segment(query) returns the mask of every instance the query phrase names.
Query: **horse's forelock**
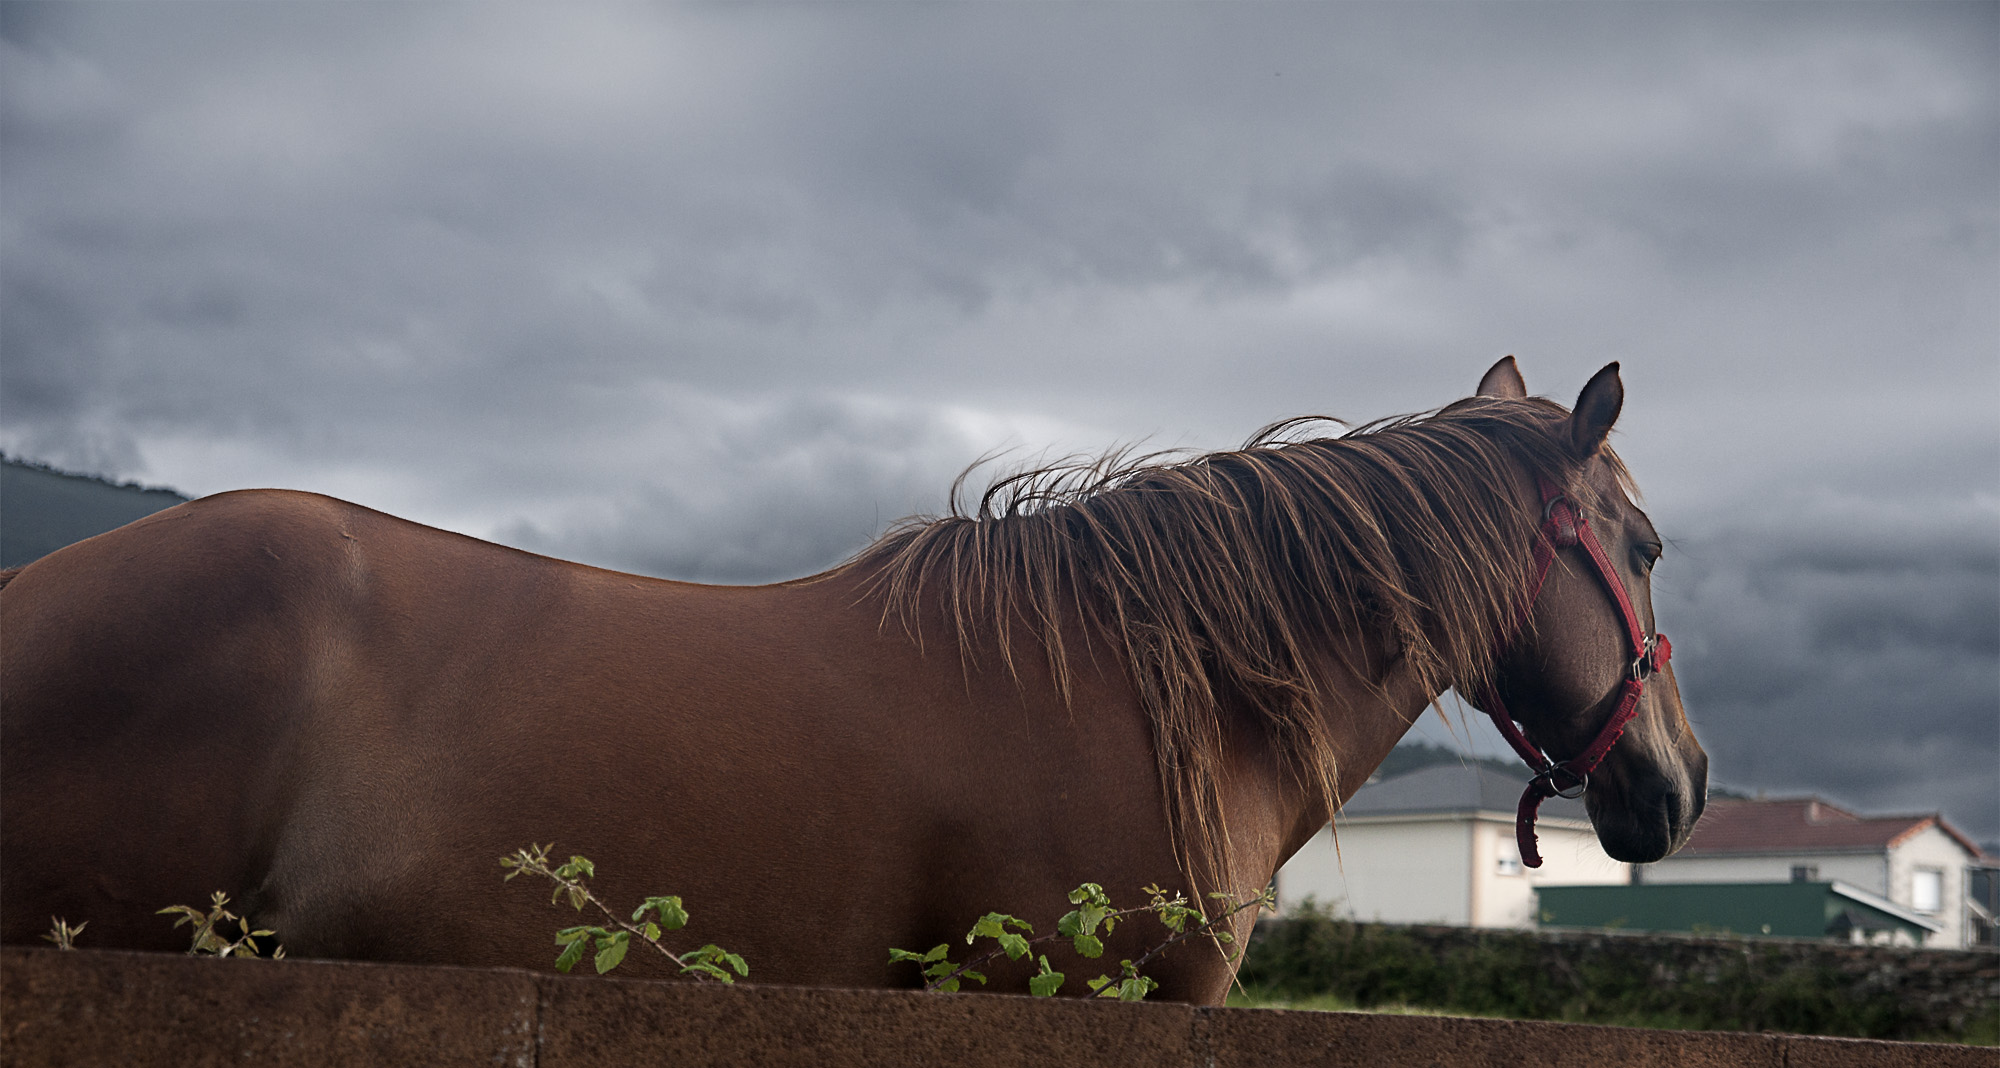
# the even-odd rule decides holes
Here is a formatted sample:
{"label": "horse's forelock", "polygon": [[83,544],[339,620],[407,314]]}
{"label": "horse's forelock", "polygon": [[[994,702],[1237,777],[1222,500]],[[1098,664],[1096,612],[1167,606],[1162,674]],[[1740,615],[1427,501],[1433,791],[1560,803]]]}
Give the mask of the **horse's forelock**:
{"label": "horse's forelock", "polygon": [[[1430,692],[1484,683],[1499,639],[1517,620],[1540,515],[1516,488],[1523,473],[1562,485],[1592,511],[1605,512],[1566,441],[1567,410],[1550,401],[1473,398],[1431,413],[1377,421],[1329,438],[1299,440],[1303,419],[1268,426],[1241,449],[1192,456],[1122,453],[1037,467],[998,478],[968,515],[954,494],[955,515],[900,524],[839,570],[866,574],[885,606],[915,632],[919,604],[938,599],[968,666],[995,651],[1012,672],[1015,627],[1029,627],[1065,700],[1073,682],[1064,624],[1082,623],[1122,651],[1151,725],[1169,816],[1191,876],[1215,885],[1227,869],[1228,833],[1220,803],[1225,707],[1260,725],[1330,812],[1337,808],[1337,753],[1321,712],[1328,695],[1311,669],[1316,657],[1393,641],[1399,664]],[[1383,695],[1379,664],[1348,662],[1343,666]],[[1634,492],[1622,462],[1608,449],[1600,453],[1621,492]]]}

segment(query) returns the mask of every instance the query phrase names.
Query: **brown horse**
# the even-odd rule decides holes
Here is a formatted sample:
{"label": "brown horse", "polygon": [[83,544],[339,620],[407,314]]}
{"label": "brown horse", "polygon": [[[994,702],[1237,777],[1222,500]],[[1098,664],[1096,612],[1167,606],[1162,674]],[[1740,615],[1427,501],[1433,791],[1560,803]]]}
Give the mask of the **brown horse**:
{"label": "brown horse", "polygon": [[[1559,486],[1591,517],[1649,631],[1648,572],[1661,547],[1606,439],[1623,400],[1615,363],[1590,380],[1573,412],[1526,394],[1510,357],[1487,374],[1477,398],[1315,441],[1284,423],[1236,452],[1035,472],[1001,482],[973,514],[905,524],[832,572],[766,587],[711,587],[637,577],[518,552],[308,493],[246,490],[197,500],[51,554],[13,575],[0,600],[0,935],[28,943],[56,916],[89,924],[83,946],[167,950],[186,945],[156,909],[226,891],[298,956],[547,967],[553,927],[574,921],[531,888],[501,882],[497,857],[536,840],[598,860],[607,899],[682,893],[694,917],[686,934],[745,954],[757,982],[909,986],[916,972],[886,955],[951,939],[994,908],[1052,925],[1066,890],[1087,879],[1136,904],[1140,885],[1254,891],[1318,829],[1446,687],[1499,686],[1535,741],[1558,758],[1585,746],[1607,714],[1628,655],[1606,588],[1566,549],[1522,626],[1528,564],[1541,521],[1537,479]],[[1668,673],[1588,785],[1593,820],[1613,857],[1653,861],[1683,843],[1704,803],[1706,768]],[[1154,962],[1164,998],[1218,1002],[1234,970],[1213,947],[1186,943]],[[1108,959],[1134,955],[1149,931],[1120,927]]]}

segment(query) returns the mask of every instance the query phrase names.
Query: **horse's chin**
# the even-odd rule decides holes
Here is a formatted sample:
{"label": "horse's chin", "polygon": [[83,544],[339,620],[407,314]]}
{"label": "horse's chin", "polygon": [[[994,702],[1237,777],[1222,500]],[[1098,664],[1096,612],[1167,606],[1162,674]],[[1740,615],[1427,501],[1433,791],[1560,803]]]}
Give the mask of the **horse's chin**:
{"label": "horse's chin", "polygon": [[1705,803],[1705,790],[1698,792],[1677,785],[1653,792],[1653,796],[1635,803],[1615,804],[1590,796],[1586,798],[1587,808],[1602,847],[1611,858],[1626,863],[1652,863],[1676,852],[1687,842]]}

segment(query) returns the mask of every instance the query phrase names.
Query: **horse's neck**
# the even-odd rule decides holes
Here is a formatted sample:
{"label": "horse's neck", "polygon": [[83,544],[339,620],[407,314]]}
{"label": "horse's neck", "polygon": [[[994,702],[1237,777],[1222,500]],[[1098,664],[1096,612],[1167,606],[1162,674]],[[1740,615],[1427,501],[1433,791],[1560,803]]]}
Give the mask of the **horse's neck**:
{"label": "horse's neck", "polygon": [[[1335,774],[1337,799],[1344,804],[1370,777],[1437,695],[1422,688],[1391,651],[1355,649],[1345,659],[1326,653],[1316,671],[1322,681],[1322,723],[1332,738],[1339,758]],[[1264,745],[1241,777],[1262,779],[1264,789],[1240,791],[1251,808],[1265,810],[1264,820],[1277,834],[1275,866],[1298,850],[1332,818],[1317,790],[1284,766],[1279,755]],[[1376,676],[1373,686],[1344,665],[1355,664]]]}

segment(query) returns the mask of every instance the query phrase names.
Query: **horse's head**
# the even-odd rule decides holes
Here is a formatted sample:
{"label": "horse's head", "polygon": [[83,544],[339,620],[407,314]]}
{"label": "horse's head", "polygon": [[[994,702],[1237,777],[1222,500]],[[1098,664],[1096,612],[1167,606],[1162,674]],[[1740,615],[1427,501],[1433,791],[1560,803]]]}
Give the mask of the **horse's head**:
{"label": "horse's head", "polygon": [[[1705,805],[1707,759],[1686,720],[1671,665],[1651,648],[1633,648],[1656,635],[1649,578],[1664,549],[1661,536],[1627,493],[1616,462],[1604,445],[1622,406],[1623,389],[1615,362],[1597,373],[1583,389],[1563,431],[1580,470],[1572,483],[1585,489],[1574,502],[1548,485],[1539,490],[1553,555],[1527,624],[1498,659],[1493,691],[1509,713],[1523,725],[1526,738],[1557,763],[1586,762],[1605,738],[1616,737],[1588,775],[1583,797],[1600,841],[1609,856],[1628,862],[1654,862],[1684,845]],[[1479,386],[1484,396],[1525,398],[1525,388],[1511,357],[1495,365]],[[1634,679],[1642,682],[1621,736],[1608,729],[1632,691]],[[1564,506],[1581,516],[1590,534],[1579,539],[1569,533]],[[1567,794],[1579,784],[1558,772],[1552,785]],[[1630,605],[1621,607],[1614,581]]]}

